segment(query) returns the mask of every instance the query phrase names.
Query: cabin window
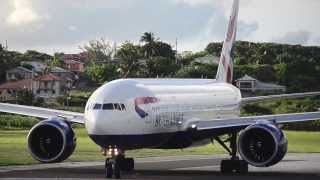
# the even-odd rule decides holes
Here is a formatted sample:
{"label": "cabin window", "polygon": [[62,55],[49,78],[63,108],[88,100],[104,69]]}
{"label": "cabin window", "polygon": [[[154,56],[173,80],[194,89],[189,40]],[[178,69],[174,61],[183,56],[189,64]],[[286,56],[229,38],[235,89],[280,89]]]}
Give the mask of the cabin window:
{"label": "cabin window", "polygon": [[113,110],[114,108],[113,104],[111,103],[106,103],[108,104],[103,104],[103,110]]}
{"label": "cabin window", "polygon": [[97,110],[101,109],[102,105],[103,104],[95,104],[93,108],[93,109]]}

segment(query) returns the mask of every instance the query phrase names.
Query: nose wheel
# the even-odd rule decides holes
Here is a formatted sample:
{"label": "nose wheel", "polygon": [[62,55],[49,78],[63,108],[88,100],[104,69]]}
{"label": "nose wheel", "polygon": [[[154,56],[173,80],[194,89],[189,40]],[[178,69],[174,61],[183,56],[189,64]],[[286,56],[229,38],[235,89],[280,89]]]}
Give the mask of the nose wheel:
{"label": "nose wheel", "polygon": [[106,178],[111,178],[113,177],[117,179],[121,178],[121,173],[122,171],[129,172],[134,170],[134,159],[132,158],[125,158],[123,151],[121,151],[117,149],[110,149],[107,151],[109,156],[110,154],[111,156],[111,158],[107,158],[105,162],[105,174]]}
{"label": "nose wheel", "polygon": [[119,179],[121,174],[119,164],[115,161],[114,161],[111,159],[106,159],[105,168],[106,179],[107,178],[112,178],[114,174],[114,177],[118,179]]}

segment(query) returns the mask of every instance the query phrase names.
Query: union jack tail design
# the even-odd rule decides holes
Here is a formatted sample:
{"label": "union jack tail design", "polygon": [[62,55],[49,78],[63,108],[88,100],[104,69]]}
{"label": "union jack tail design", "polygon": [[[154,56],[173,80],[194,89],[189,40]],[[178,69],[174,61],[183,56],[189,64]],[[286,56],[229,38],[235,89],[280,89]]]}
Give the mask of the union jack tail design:
{"label": "union jack tail design", "polygon": [[237,29],[238,14],[239,8],[239,0],[234,0],[233,5],[232,13],[229,21],[228,28],[225,40],[223,44],[222,52],[221,53],[220,60],[216,77],[216,80],[222,82],[232,83],[233,79],[233,66],[232,53],[233,45],[235,41],[236,37]]}

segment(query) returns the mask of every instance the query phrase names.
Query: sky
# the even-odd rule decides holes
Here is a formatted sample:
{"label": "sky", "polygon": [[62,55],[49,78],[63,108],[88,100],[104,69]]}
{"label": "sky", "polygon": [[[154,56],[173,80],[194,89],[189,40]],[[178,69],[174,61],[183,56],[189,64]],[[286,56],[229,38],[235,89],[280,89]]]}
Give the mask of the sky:
{"label": "sky", "polygon": [[[178,51],[202,51],[210,41],[223,41],[231,8],[232,0],[123,0],[0,0],[0,43],[8,42],[9,50],[24,51],[30,49],[46,52],[51,54],[55,52],[75,53],[80,51],[79,47],[84,45],[91,40],[103,38],[111,43],[116,42],[118,46],[126,40],[137,44],[143,32],[153,32],[160,40],[170,43],[175,49],[175,40],[178,39]],[[308,45],[320,45],[320,24],[318,19],[320,15],[320,0],[240,0],[238,35],[237,40],[260,42],[271,42]]]}

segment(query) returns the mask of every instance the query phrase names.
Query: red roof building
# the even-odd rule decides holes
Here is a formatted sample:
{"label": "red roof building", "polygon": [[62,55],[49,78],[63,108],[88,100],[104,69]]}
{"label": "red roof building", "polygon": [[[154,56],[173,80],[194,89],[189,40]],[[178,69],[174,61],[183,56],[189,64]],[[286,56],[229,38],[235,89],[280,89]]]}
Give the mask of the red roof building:
{"label": "red roof building", "polygon": [[82,62],[84,62],[88,61],[88,53],[84,52],[76,54],[64,54],[63,56],[63,60],[65,61],[72,60]]}
{"label": "red roof building", "polygon": [[72,79],[71,79],[67,77],[61,77],[61,78],[52,74],[44,74],[46,75],[35,77],[37,78],[29,79],[25,79],[17,81],[13,81],[7,82],[1,85],[0,86],[0,100],[15,100],[18,91],[25,90],[32,91],[33,95],[37,97],[49,98],[53,98],[58,97],[65,94],[72,86]]}
{"label": "red roof building", "polygon": [[6,83],[0,85],[0,100],[11,100],[16,99],[17,93],[18,91],[25,90],[32,91],[32,79],[24,79],[22,80],[14,81],[10,81]]}

